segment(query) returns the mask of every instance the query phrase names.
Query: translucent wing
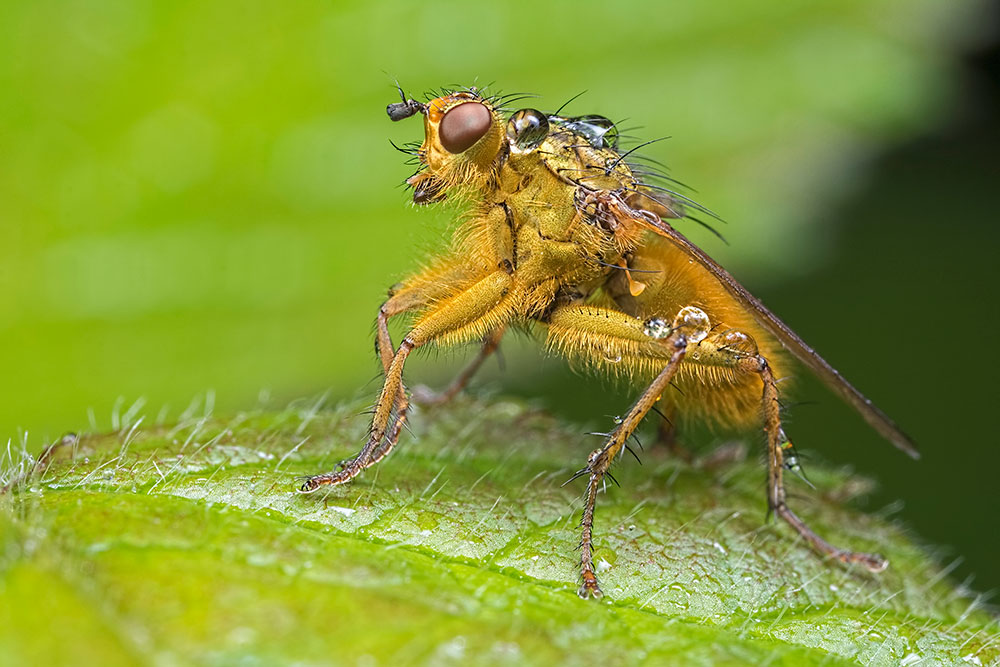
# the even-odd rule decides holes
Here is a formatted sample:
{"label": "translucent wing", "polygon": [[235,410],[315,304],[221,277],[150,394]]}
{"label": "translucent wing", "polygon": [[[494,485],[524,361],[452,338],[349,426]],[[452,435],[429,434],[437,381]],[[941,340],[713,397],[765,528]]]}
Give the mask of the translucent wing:
{"label": "translucent wing", "polygon": [[674,228],[656,216],[640,211],[634,211],[635,217],[658,234],[668,239],[695,259],[713,275],[733,297],[749,310],[760,325],[774,336],[799,360],[810,369],[833,391],[858,411],[868,424],[899,449],[916,459],[919,455],[916,445],[893,421],[852,385],[835,369],[718,264]]}

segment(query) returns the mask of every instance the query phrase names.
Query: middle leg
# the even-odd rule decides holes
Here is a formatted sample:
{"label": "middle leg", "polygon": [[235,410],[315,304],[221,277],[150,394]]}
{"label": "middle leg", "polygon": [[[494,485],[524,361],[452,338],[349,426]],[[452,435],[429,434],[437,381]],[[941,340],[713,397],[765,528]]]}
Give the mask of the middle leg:
{"label": "middle leg", "polygon": [[490,333],[484,338],[479,351],[476,356],[445,389],[436,392],[422,385],[414,388],[413,399],[417,404],[428,406],[442,405],[448,402],[463,390],[487,358],[497,351],[501,340],[504,334],[504,327]]}
{"label": "middle leg", "polygon": [[678,435],[678,429],[674,419],[673,413],[662,400],[658,407],[653,408],[660,415],[660,420],[657,427],[657,442],[668,450],[671,456],[682,460],[688,463],[693,461],[694,457],[688,449],[680,443]]}
{"label": "middle leg", "polygon": [[670,325],[659,319],[643,321],[619,311],[586,306],[567,306],[554,310],[548,320],[550,344],[570,356],[597,361],[632,364],[639,358],[658,359],[662,369],[609,435],[603,447],[591,453],[585,467],[573,477],[589,476],[581,522],[581,585],[578,592],[582,598],[602,596],[593,563],[593,524],[597,496],[609,474],[610,467],[642,420],[666,391],[684,359],[689,341],[696,342],[704,338],[708,329],[708,319],[700,309],[688,307],[681,310]]}

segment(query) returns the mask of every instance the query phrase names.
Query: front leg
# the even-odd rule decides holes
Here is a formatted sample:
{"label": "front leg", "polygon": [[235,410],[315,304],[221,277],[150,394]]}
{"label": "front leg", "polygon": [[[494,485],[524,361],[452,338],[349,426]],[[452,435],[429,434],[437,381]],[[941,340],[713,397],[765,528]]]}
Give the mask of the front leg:
{"label": "front leg", "polygon": [[398,440],[408,407],[402,380],[403,367],[408,356],[415,349],[429,343],[453,343],[480,337],[505,325],[517,311],[516,297],[512,292],[513,280],[510,274],[502,269],[488,275],[463,292],[437,302],[424,314],[404,338],[396,352],[389,361],[382,390],[377,401],[367,442],[358,454],[339,470],[311,477],[301,487],[302,492],[312,492],[321,486],[343,484],[388,455]]}
{"label": "front leg", "polygon": [[[476,281],[472,269],[464,259],[453,257],[440,261],[408,279],[391,290],[388,298],[380,307],[376,322],[375,350],[385,373],[389,371],[395,352],[388,325],[390,319],[399,315],[428,308],[432,303],[439,302],[461,292],[463,287],[471,287]],[[407,413],[409,399],[405,387],[401,383],[396,408],[397,415]],[[395,432],[386,438],[391,442],[397,441],[405,422],[397,419],[392,426]],[[388,452],[375,450],[371,463],[377,463]],[[474,368],[466,373],[471,377]]]}
{"label": "front leg", "polygon": [[388,372],[394,353],[394,348],[388,327],[389,320],[399,315],[427,308],[432,303],[443,300],[460,291],[461,286],[473,286],[476,280],[465,263],[459,259],[452,258],[438,263],[413,276],[390,290],[389,298],[380,306],[376,322],[376,352],[383,366],[384,372]]}

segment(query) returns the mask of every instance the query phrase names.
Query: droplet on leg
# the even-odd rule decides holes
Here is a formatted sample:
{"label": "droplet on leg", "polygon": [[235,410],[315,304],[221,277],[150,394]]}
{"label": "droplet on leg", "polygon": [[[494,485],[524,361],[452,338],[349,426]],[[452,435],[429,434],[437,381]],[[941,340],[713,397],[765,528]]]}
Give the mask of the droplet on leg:
{"label": "droplet on leg", "polygon": [[711,327],[710,321],[706,313],[699,308],[692,306],[687,306],[679,311],[674,320],[673,329],[682,328],[685,335],[689,342],[697,343],[703,340],[707,337]]}
{"label": "droplet on leg", "polygon": [[655,339],[662,339],[667,337],[672,330],[669,324],[662,318],[654,318],[647,320],[644,324],[644,333],[649,336]]}
{"label": "droplet on leg", "polygon": [[748,334],[744,332],[736,330],[731,330],[724,333],[721,338],[723,346],[729,350],[750,356],[756,356],[758,353],[758,347],[755,340]]}

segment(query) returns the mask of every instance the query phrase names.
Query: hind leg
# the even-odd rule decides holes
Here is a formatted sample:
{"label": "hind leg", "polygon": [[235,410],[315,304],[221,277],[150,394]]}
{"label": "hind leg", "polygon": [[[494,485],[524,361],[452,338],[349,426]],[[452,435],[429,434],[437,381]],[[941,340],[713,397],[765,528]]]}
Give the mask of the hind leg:
{"label": "hind leg", "polygon": [[784,470],[799,472],[793,446],[782,430],[777,384],[770,367],[750,335],[736,330],[727,330],[708,336],[708,319],[698,308],[684,307],[668,328],[662,320],[640,320],[617,311],[584,306],[567,306],[553,312],[548,322],[550,345],[570,356],[592,360],[598,363],[625,364],[638,368],[656,365],[661,369],[654,380],[612,431],[603,447],[591,453],[586,466],[573,477],[589,476],[581,524],[581,597],[602,596],[593,564],[593,524],[597,493],[602,489],[612,463],[643,418],[661,398],[682,364],[726,370],[734,377],[758,375],[762,383],[764,429],[768,439],[768,507],[794,529],[817,551],[846,563],[859,563],[874,572],[882,571],[888,564],[882,556],[840,549],[829,544],[814,532],[787,506],[782,474]]}
{"label": "hind leg", "polygon": [[888,561],[880,555],[852,551],[835,547],[817,535],[788,506],[783,474],[786,470],[801,475],[798,459],[791,441],[784,432],[781,419],[777,381],[766,358],[758,353],[757,345],[750,335],[737,330],[728,330],[706,338],[699,346],[697,357],[692,353],[689,363],[706,363],[757,375],[762,383],[762,405],[763,427],[767,440],[767,496],[768,508],[788,524],[818,553],[832,557],[846,564],[859,564],[873,572],[880,572],[887,567]]}
{"label": "hind leg", "polygon": [[764,427],[768,443],[768,507],[785,521],[817,552],[847,564],[859,564],[872,572],[882,572],[888,565],[888,560],[881,555],[850,551],[833,546],[810,529],[787,505],[783,477],[783,470],[797,470],[798,465],[792,444],[785,434],[781,424],[776,382],[765,358],[759,356],[746,361],[751,369],[758,373],[763,384],[763,395]]}

